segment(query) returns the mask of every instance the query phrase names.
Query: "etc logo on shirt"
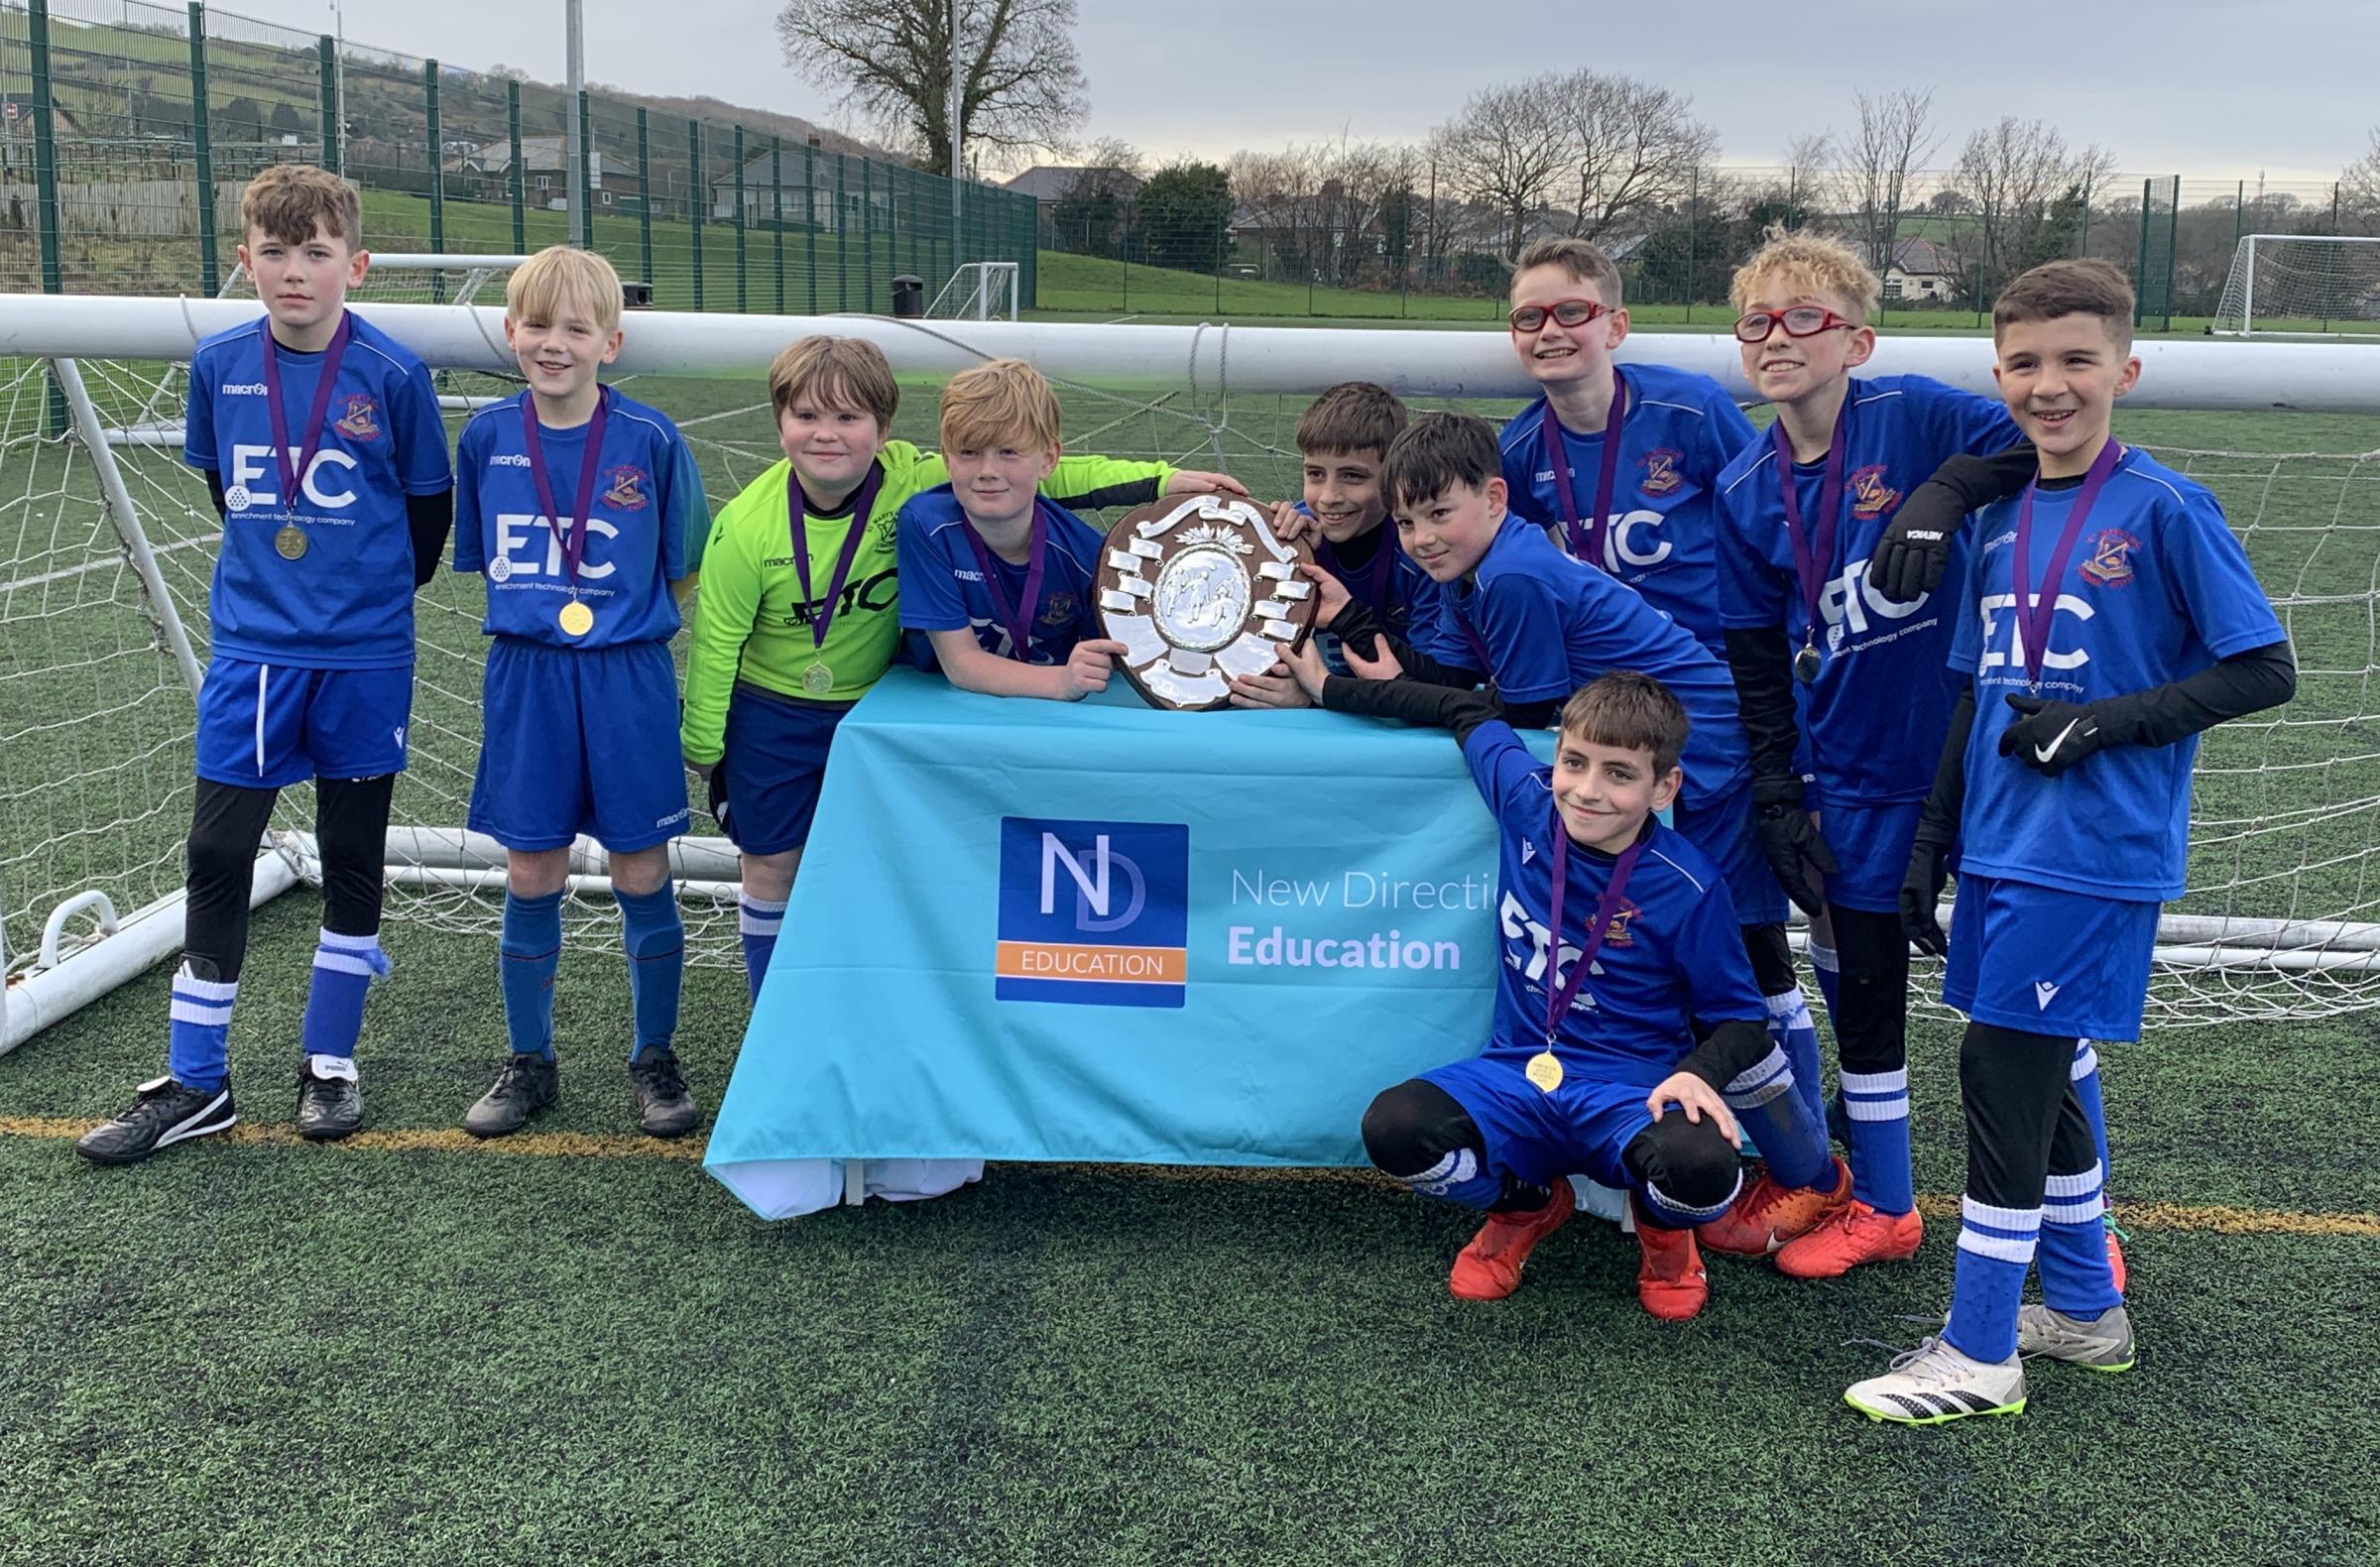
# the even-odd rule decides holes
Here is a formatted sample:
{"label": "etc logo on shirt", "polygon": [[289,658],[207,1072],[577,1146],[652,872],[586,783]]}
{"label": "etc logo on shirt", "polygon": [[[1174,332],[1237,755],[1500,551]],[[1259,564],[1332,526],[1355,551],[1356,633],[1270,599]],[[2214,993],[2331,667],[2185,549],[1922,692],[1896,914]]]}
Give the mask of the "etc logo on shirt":
{"label": "etc logo on shirt", "polygon": [[1000,1000],[1110,1006],[1182,1008],[1185,1004],[1187,957],[1188,830],[1186,825],[1005,817],[1001,829],[996,997]]}

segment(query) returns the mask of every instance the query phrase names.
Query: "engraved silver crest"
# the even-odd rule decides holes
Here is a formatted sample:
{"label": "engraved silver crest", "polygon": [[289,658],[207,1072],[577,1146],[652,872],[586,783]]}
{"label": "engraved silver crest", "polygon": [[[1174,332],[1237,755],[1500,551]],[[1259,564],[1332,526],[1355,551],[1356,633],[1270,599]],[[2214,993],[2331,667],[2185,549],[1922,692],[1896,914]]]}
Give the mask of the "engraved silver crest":
{"label": "engraved silver crest", "polygon": [[1297,563],[1311,558],[1305,547],[1278,540],[1261,508],[1237,498],[1206,496],[1157,503],[1130,514],[1109,534],[1100,573],[1099,608],[1108,634],[1129,650],[1121,662],[1130,682],[1155,705],[1192,711],[1228,705],[1231,677],[1264,672],[1309,627],[1314,613],[1313,586],[1296,575]]}

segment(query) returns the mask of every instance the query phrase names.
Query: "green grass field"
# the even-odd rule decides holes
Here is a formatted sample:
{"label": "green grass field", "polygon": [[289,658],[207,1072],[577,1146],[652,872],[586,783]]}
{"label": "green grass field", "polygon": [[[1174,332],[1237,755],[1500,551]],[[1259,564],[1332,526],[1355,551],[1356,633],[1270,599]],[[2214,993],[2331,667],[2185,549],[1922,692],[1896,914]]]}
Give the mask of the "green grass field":
{"label": "green grass field", "polygon": [[[532,1136],[479,1146],[454,1130],[503,1050],[489,904],[399,895],[388,941],[399,970],[372,1003],[363,1054],[372,1130],[347,1146],[305,1147],[288,1132],[296,1033],[319,904],[302,889],[259,911],[234,1040],[243,1132],[122,1172],[85,1168],[69,1141],[158,1067],[168,987],[162,968],[0,1061],[0,1548],[6,1562],[1616,1562],[2363,1563],[2380,1554],[2380,1431],[2370,1419],[2370,1300],[2380,1284],[2380,1064],[2373,1011],[2346,987],[2306,986],[2297,1009],[2351,1008],[2328,1022],[2239,1022],[2280,997],[2201,976],[2168,998],[2232,1020],[2103,1051],[2142,1362],[2122,1378],[2037,1367],[2027,1416],[1925,1432],[1870,1426],[1838,1400],[1946,1303],[1962,1166],[1953,1023],[1929,1011],[1912,1031],[1919,1183],[1935,1228],[1917,1262],[1815,1287],[1716,1259],[1712,1307],[1685,1328],[1655,1325],[1632,1302],[1633,1246],[1586,1221],[1548,1243],[1510,1302],[1466,1307],[1443,1289],[1466,1218],[1360,1174],[1009,1166],[948,1199],[762,1225],[698,1171],[698,1148],[633,1137],[621,1062],[627,993],[617,945],[589,922],[556,987],[566,1097]],[[2193,871],[2218,904],[2337,914],[2368,900],[2370,594],[2378,515],[2368,469],[2271,455],[2380,449],[2380,418],[2141,414],[2122,422],[2128,439],[2235,454],[2192,463],[2223,496],[2271,592],[2292,602],[2311,726],[2213,736],[2202,764],[2201,821],[2260,816],[2288,830],[2236,845],[2210,831]],[[107,572],[0,595],[0,822],[74,846],[37,874],[100,873],[113,853],[170,882],[187,805],[171,683],[132,701],[159,662]],[[441,583],[423,613],[423,674],[401,819],[451,820],[467,787],[477,640],[467,588]],[[718,501],[770,457],[770,424],[741,385],[644,380],[627,386],[688,426]],[[35,464],[0,497],[0,586],[72,565],[88,483]],[[678,1046],[707,1106],[724,1087],[747,1012],[729,930],[705,912]],[[1068,424],[1083,449],[1206,459],[1210,432],[1187,409],[1069,392]],[[1283,490],[1290,403],[1234,397],[1222,456],[1260,490]],[[138,463],[133,489],[156,529],[192,494],[161,452]],[[204,593],[204,547],[167,554],[176,596]],[[932,396],[909,388],[899,432],[925,438]],[[144,743],[157,751],[121,780],[88,770]],[[19,886],[4,887],[11,950],[25,945]],[[2277,859],[2286,885],[2219,890]],[[136,704],[148,715],[119,733],[101,715]]]}

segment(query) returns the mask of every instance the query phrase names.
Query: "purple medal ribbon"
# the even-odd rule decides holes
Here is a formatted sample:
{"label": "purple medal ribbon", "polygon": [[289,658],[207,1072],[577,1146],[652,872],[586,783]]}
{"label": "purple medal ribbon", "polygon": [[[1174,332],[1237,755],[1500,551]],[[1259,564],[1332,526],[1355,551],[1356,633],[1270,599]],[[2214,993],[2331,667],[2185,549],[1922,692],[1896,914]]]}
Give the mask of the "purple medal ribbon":
{"label": "purple medal ribbon", "polygon": [[[822,648],[874,505],[884,480],[885,468],[881,462],[872,462],[867,476],[859,488],[849,529],[824,600],[810,627],[814,650]],[[813,599],[806,534],[807,502],[796,473],[788,466],[787,480],[789,523],[797,572],[806,607]]]}
{"label": "purple medal ribbon", "polygon": [[563,513],[557,508],[544,456],[538,418],[532,393],[525,391],[521,396],[524,447],[543,517],[560,546],[565,578],[575,599],[579,571],[585,548],[603,438],[608,420],[608,392],[600,392],[586,428],[585,443],[567,533],[563,532]]}
{"label": "purple medal ribbon", "polygon": [[278,348],[268,324],[263,330],[263,371],[277,471],[281,479],[284,516],[294,516],[300,496],[299,486],[318,452],[334,385],[351,335],[352,317],[344,313],[321,357],[320,374],[302,435],[302,443],[293,468],[278,358]]}
{"label": "purple medal ribbon", "polygon": [[1042,501],[1036,498],[1032,511],[1029,558],[1019,604],[1011,606],[992,551],[972,523],[961,516],[962,532],[978,563],[998,616],[1010,635],[1013,660],[1030,663],[1029,635],[1044,578],[1049,525]]}
{"label": "purple medal ribbon", "polygon": [[1612,369],[1612,397],[1606,423],[1592,524],[1583,528],[1572,485],[1563,431],[1549,400],[1541,412],[1541,435],[1549,454],[1564,531],[1574,557],[1600,568],[1604,567],[1619,451],[1626,411],[1626,387],[1616,366]]}
{"label": "purple medal ribbon", "polygon": [[[1382,536],[1377,542],[1374,558],[1370,568],[1369,595],[1368,606],[1384,619],[1389,615],[1389,596],[1397,550],[1392,522],[1386,522],[1377,530]],[[1345,570],[1341,567],[1338,547],[1325,538],[1318,542],[1329,552],[1329,567],[1344,580]]]}
{"label": "purple medal ribbon", "polygon": [[2019,509],[2009,571],[2023,640],[2023,661],[2031,687],[2038,689],[2047,644],[2055,616],[2059,589],[2075,546],[2098,495],[2113,472],[2121,453],[2117,442],[2110,436],[2090,463],[2069,517],[2060,532],[2038,593],[2026,587],[2033,507],[2038,481],[2026,487]]}
{"label": "purple medal ribbon", "polygon": [[1778,466],[1785,521],[1806,615],[1806,648],[1814,646],[1821,621],[1821,607],[1826,581],[1834,566],[1844,494],[1844,471],[1846,456],[1848,404],[1837,418],[1821,482],[1815,538],[1801,511],[1792,446],[1781,420],[1771,424],[1772,440]]}
{"label": "purple medal ribbon", "polygon": [[[1558,987],[1548,983],[1549,1008],[1546,1031],[1547,1048],[1552,1049],[1558,1035],[1559,1025],[1596,961],[1609,924],[1617,910],[1628,879],[1649,840],[1649,835],[1640,837],[1617,857],[1608,882],[1599,900],[1593,922],[1583,937],[1581,952]],[[1549,948],[1549,976],[1559,960],[1566,880],[1569,835],[1556,806],[1550,871],[1552,882]]]}

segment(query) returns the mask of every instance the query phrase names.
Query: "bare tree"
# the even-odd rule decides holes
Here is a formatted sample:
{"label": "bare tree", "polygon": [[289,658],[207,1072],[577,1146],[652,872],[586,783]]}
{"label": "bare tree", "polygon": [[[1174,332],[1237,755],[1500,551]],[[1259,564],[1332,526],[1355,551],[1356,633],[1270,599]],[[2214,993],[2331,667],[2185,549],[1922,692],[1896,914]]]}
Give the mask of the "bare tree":
{"label": "bare tree", "polygon": [[1835,196],[1837,151],[1831,129],[1795,137],[1788,145],[1784,170],[1776,193],[1788,209],[1816,213]]}
{"label": "bare tree", "polygon": [[1944,135],[1930,125],[1932,89],[1910,89],[1880,95],[1854,94],[1858,123],[1844,145],[1850,195],[1857,214],[1857,237],[1877,274],[1882,275],[1893,263],[1900,219],[1912,196],[1912,177],[1940,150]]}
{"label": "bare tree", "polygon": [[[891,136],[908,144],[926,167],[939,167],[950,153],[951,40],[949,5],[943,0],[789,0],[777,17],[776,28],[786,62],[819,86],[840,91],[839,103],[879,123]],[[960,0],[961,81],[961,142],[1009,152],[1056,146],[1085,112],[1087,86],[1070,33],[1076,21],[1075,0]]]}
{"label": "bare tree", "polygon": [[2114,155],[2096,146],[2071,149],[2058,129],[2041,120],[2020,121],[2009,115],[1989,129],[1973,132],[1964,145],[1953,175],[1956,188],[1967,198],[1970,216],[1955,228],[1942,246],[1956,259],[1966,288],[1987,296],[2001,283],[2038,262],[2074,253],[2081,217],[2094,187],[2103,189],[2114,171]]}
{"label": "bare tree", "polygon": [[1693,192],[1697,174],[1717,154],[1717,132],[1691,114],[1691,97],[1622,75],[1581,70],[1554,79],[1549,86],[1570,142],[1564,152],[1575,178],[1575,215],[1570,232],[1593,239],[1623,218],[1650,208],[1673,206]]}
{"label": "bare tree", "polygon": [[1508,257],[1518,252],[1530,221],[1571,167],[1570,130],[1557,75],[1550,73],[1518,83],[1488,87],[1472,97],[1454,119],[1434,133],[1433,154],[1446,178],[1461,191],[1494,210],[1503,221],[1502,252]]}
{"label": "bare tree", "polygon": [[2339,192],[2342,222],[2352,221],[2356,232],[2370,233],[2380,226],[2380,128],[2374,128],[2371,134],[2371,146],[2363,155],[2343,168],[2339,180]]}

